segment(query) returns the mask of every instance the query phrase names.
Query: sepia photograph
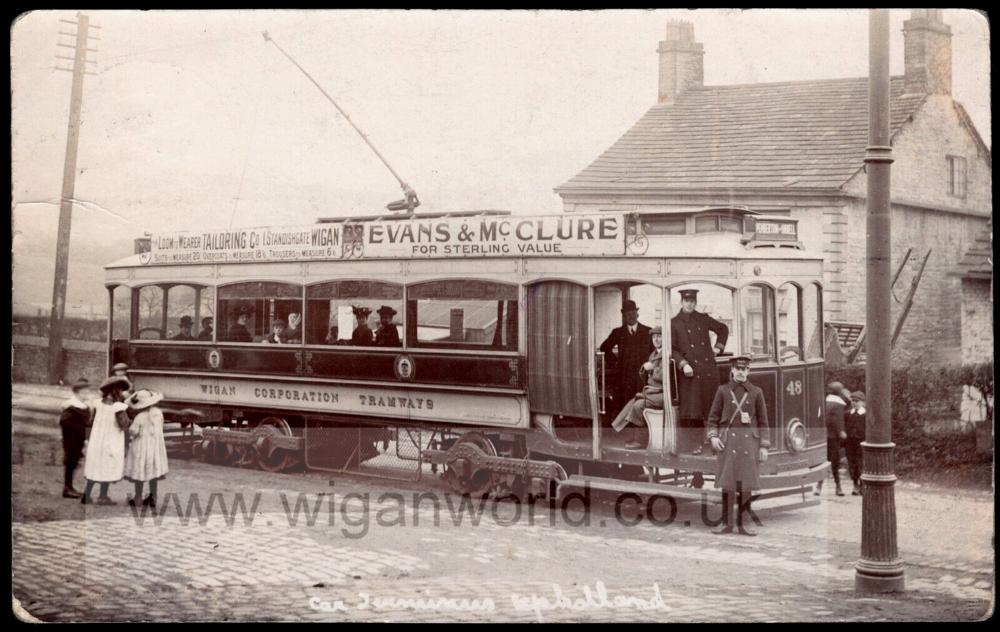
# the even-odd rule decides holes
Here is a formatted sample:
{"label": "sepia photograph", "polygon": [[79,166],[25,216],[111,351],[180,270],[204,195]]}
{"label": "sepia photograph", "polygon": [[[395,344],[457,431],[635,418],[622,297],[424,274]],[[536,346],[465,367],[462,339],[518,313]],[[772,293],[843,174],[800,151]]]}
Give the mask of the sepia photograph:
{"label": "sepia photograph", "polygon": [[994,379],[990,26],[987,13],[966,9],[355,10],[39,10],[11,20],[11,607],[21,622],[763,623],[984,621],[995,608]]}

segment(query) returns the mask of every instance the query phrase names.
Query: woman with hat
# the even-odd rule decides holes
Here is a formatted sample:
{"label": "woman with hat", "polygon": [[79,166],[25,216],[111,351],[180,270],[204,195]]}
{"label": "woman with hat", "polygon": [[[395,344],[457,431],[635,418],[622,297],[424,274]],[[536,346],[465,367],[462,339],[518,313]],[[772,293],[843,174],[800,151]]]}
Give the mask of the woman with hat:
{"label": "woman with hat", "polygon": [[[646,384],[623,408],[613,422],[612,426],[618,433],[628,425],[633,424],[640,427],[646,423],[643,414],[644,409],[663,410],[664,400],[662,382],[662,328],[656,325],[650,332],[654,350],[639,371]],[[644,445],[634,438],[625,443],[625,449],[639,449]]]}
{"label": "woman with hat", "polygon": [[234,314],[235,323],[230,326],[227,333],[227,341],[232,342],[245,342],[243,343],[253,342],[253,336],[247,327],[252,313],[252,309],[246,306],[238,308]]}
{"label": "woman with hat", "polygon": [[133,423],[129,430],[131,438],[130,449],[125,461],[124,477],[134,482],[134,497],[128,501],[130,506],[135,506],[142,499],[143,484],[149,482],[149,496],[141,501],[142,506],[156,507],[157,482],[167,474],[168,462],[163,430],[164,418],[162,412],[155,406],[164,398],[161,393],[144,389],[136,392],[127,402],[130,410],[136,413]]}
{"label": "woman with hat", "polygon": [[715,487],[723,490],[723,519],[727,525],[716,534],[733,534],[733,517],[731,506],[735,500],[738,530],[741,535],[755,536],[743,526],[743,508],[749,508],[749,501],[744,501],[744,496],[762,488],[759,473],[759,462],[766,461],[770,447],[767,410],[762,389],[749,382],[750,356],[735,356],[732,362],[729,382],[718,387],[707,419],[708,437],[712,448],[718,455]]}
{"label": "woman with hat", "polygon": [[392,321],[397,312],[389,306],[383,304],[377,312],[380,320],[380,324],[378,329],[374,335],[374,342],[375,346],[390,347],[397,347],[401,346],[401,342],[396,325]]}
{"label": "woman with hat", "polygon": [[866,428],[866,416],[865,393],[861,391],[855,391],[850,396],[851,406],[844,416],[844,430],[846,434],[844,444],[848,465],[848,469],[853,485],[852,495],[862,495],[861,477],[863,460],[861,443],[865,440]]}
{"label": "woman with hat", "polygon": [[357,320],[358,325],[352,333],[351,344],[358,346],[370,346],[374,344],[374,337],[373,333],[367,324],[368,318],[372,310],[366,307],[352,306],[352,310]]}
{"label": "woman with hat", "polygon": [[112,367],[111,377],[124,377],[128,383],[127,388],[122,393],[122,399],[126,398],[131,395],[132,384],[131,379],[128,373],[129,369],[127,364],[119,362]]}
{"label": "woman with hat", "polygon": [[127,415],[127,406],[122,401],[122,392],[130,387],[128,380],[121,376],[113,376],[106,379],[100,386],[102,397],[96,404],[84,472],[87,483],[80,502],[90,503],[90,493],[95,483],[100,483],[100,493],[96,504],[105,505],[117,504],[108,497],[109,484],[123,479],[125,452],[125,430],[129,427],[130,421]]}
{"label": "woman with hat", "polygon": [[93,410],[88,402],[92,396],[90,382],[84,378],[80,378],[72,386],[72,397],[62,404],[60,418],[64,455],[64,486],[62,496],[66,498],[79,498],[83,495],[73,488],[73,483],[74,472],[82,456],[82,452],[86,439],[87,430],[90,425]]}

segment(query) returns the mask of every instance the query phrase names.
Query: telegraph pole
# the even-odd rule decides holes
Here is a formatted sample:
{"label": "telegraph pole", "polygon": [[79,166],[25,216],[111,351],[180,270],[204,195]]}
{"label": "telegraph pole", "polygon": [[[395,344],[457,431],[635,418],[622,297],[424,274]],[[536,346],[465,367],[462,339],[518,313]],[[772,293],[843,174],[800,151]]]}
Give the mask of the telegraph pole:
{"label": "telegraph pole", "polygon": [[891,270],[890,177],[893,159],[890,144],[889,105],[889,10],[874,9],[869,11],[869,140],[865,158],[867,177],[866,315],[867,349],[866,386],[868,401],[866,439],[863,443],[863,500],[861,558],[856,565],[855,590],[865,593],[901,592],[904,587],[904,571],[898,554],[894,488],[896,477],[894,471],[894,444],[892,440],[891,379],[891,324],[890,320]]}
{"label": "telegraph pole", "polygon": [[57,59],[73,61],[72,70],[57,66],[57,69],[72,71],[71,98],[58,227],[52,307],[50,319],[49,336],[48,381],[52,384],[58,384],[62,376],[63,323],[65,314],[65,307],[72,211],[74,197],[81,108],[84,75],[93,73],[86,71],[87,63],[95,63],[87,58],[87,53],[97,51],[88,47],[88,39],[98,39],[88,34],[90,28],[100,28],[89,24],[89,17],[78,12],[75,20],[60,20],[60,22],[78,27],[75,33],[65,33],[60,30],[60,34],[75,37],[75,44],[57,43],[60,47],[74,48],[74,57],[57,56]]}

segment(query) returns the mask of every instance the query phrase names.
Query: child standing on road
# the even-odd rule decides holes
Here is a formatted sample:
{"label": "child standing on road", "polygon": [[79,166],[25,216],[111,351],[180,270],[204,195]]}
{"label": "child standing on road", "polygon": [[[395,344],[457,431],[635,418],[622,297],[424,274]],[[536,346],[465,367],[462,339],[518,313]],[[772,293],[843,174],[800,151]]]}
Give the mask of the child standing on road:
{"label": "child standing on road", "polygon": [[84,473],[87,481],[81,502],[85,504],[90,503],[90,493],[95,483],[100,483],[100,494],[97,500],[98,505],[115,505],[108,495],[109,484],[123,479],[125,447],[124,434],[130,423],[126,413],[127,407],[122,401],[121,393],[130,386],[127,378],[119,377],[108,377],[99,387],[103,398],[96,404],[94,419],[89,440],[89,444]]}
{"label": "child standing on road", "polygon": [[847,437],[844,442],[849,471],[853,486],[852,495],[862,495],[861,479],[863,458],[861,443],[865,440],[866,428],[866,418],[865,395],[862,391],[856,391],[851,396],[851,408],[845,415],[845,430]]}
{"label": "child standing on road", "polygon": [[156,509],[157,481],[164,478],[168,470],[167,455],[163,431],[164,418],[161,410],[155,406],[163,399],[163,394],[144,389],[132,395],[127,402],[131,411],[137,413],[129,430],[131,438],[130,447],[125,463],[124,476],[134,483],[134,497],[127,502],[131,506],[136,506],[142,497],[144,483],[149,482],[149,496],[142,500],[141,505]]}
{"label": "child standing on road", "polygon": [[64,498],[81,498],[82,494],[73,488],[74,473],[81,458],[93,410],[88,402],[92,397],[89,380],[80,377],[72,387],[73,396],[62,404],[60,418],[64,456],[64,486],[62,494]]}

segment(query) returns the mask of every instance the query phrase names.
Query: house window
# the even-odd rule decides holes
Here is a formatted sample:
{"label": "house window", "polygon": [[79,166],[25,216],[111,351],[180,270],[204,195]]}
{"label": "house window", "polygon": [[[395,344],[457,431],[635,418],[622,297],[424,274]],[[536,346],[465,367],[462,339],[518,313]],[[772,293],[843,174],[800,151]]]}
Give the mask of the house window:
{"label": "house window", "polygon": [[965,198],[966,194],[967,170],[967,162],[964,157],[948,155],[947,159],[949,171],[949,195],[961,198]]}

